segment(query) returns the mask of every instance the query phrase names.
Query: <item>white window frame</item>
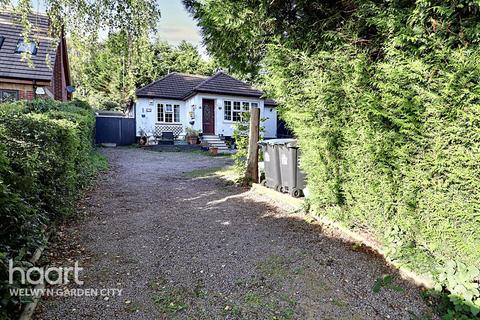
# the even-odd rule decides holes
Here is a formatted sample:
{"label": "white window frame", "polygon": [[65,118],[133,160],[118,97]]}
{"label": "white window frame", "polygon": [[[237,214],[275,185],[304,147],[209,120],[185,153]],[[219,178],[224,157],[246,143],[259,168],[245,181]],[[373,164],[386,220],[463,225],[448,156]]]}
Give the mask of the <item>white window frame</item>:
{"label": "white window frame", "polygon": [[232,101],[228,100],[225,100],[224,103],[224,121],[232,121]]}
{"label": "white window frame", "polygon": [[[242,121],[242,114],[246,112],[250,112],[251,107],[258,107],[258,102],[253,102],[241,100],[235,100],[224,100],[224,117],[223,115],[224,122],[229,122],[236,123]],[[227,105],[230,107],[227,109]]]}
{"label": "white window frame", "polygon": [[[180,106],[179,104],[169,103],[158,103],[157,106],[157,122],[159,123],[174,124],[179,124],[181,123]],[[167,115],[171,120],[172,121],[167,121]],[[160,111],[160,107],[162,111],[161,113]]]}

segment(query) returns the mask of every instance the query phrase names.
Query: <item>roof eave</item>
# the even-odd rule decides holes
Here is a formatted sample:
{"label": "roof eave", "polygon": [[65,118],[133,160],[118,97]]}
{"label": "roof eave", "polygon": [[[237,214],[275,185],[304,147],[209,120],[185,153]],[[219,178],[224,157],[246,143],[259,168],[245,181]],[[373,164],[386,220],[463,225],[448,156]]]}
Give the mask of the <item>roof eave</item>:
{"label": "roof eave", "polygon": [[261,98],[263,94],[263,93],[256,94],[252,94],[235,92],[218,91],[210,90],[197,90],[196,89],[195,94],[200,93],[204,93],[219,94],[234,96],[252,97]]}
{"label": "roof eave", "polygon": [[187,100],[196,95],[198,93],[195,91],[193,91],[189,93],[182,98],[182,100],[186,101]]}
{"label": "roof eave", "polygon": [[40,81],[41,82],[46,82],[50,83],[52,81],[51,77],[19,77],[4,75],[0,74],[0,79],[4,81],[12,80],[12,81],[16,80],[30,82]]}

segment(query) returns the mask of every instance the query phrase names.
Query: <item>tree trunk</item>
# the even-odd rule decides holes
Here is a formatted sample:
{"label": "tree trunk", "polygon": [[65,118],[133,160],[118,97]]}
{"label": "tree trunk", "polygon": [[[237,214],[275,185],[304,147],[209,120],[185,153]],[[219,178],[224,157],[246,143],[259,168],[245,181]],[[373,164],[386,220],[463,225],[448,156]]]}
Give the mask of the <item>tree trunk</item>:
{"label": "tree trunk", "polygon": [[259,178],[258,167],[258,144],[259,138],[260,116],[260,108],[251,108],[250,115],[249,141],[248,157],[247,164],[247,170],[245,178],[247,183],[258,183]]}

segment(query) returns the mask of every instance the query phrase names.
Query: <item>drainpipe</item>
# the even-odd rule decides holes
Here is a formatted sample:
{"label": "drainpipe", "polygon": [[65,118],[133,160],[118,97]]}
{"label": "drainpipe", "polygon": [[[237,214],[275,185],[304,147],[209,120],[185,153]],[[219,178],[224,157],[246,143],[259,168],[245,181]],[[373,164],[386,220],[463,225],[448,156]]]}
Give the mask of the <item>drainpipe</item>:
{"label": "drainpipe", "polygon": [[36,99],[37,97],[36,91],[37,87],[37,83],[36,80],[34,80],[32,81],[33,85],[33,98]]}

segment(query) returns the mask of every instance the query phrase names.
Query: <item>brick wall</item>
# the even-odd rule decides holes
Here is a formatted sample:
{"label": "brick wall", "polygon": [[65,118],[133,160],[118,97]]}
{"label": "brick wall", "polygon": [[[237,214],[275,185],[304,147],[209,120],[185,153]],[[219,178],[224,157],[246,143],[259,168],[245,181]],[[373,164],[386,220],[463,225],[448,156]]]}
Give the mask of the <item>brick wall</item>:
{"label": "brick wall", "polygon": [[14,90],[18,91],[18,96],[19,100],[33,100],[34,96],[33,85],[19,84],[16,83],[0,82],[0,89],[3,89]]}
{"label": "brick wall", "polygon": [[[55,100],[64,101],[71,99],[71,95],[67,94],[66,87],[70,84],[68,68],[68,55],[66,52],[66,41],[60,41],[59,46],[58,44],[53,70],[52,78],[49,85],[44,87],[48,93],[44,98],[54,98]],[[18,96],[19,100],[33,100],[35,96],[34,91],[32,80],[27,80],[22,79],[14,80],[8,83],[8,79],[0,79],[0,88],[5,89],[18,91]],[[42,83],[39,87],[49,83],[46,81],[42,81]],[[32,84],[27,84],[31,81],[32,81]]]}
{"label": "brick wall", "polygon": [[52,88],[55,100],[66,101],[68,98],[66,90],[66,78],[64,70],[65,70],[63,51],[62,48],[63,44],[61,41],[57,49],[56,57],[54,66],[53,71]]}
{"label": "brick wall", "polygon": [[32,91],[24,90],[20,90],[19,93],[19,100],[33,100],[34,98],[34,92]]}

